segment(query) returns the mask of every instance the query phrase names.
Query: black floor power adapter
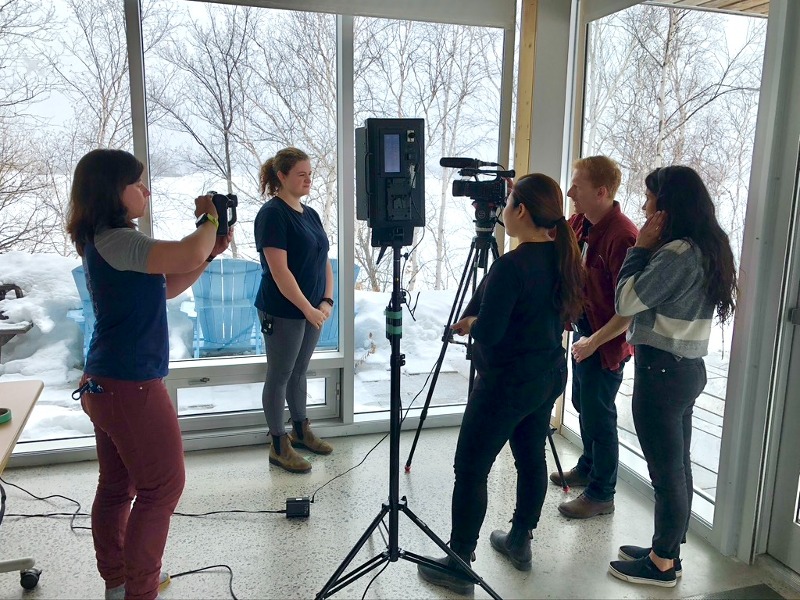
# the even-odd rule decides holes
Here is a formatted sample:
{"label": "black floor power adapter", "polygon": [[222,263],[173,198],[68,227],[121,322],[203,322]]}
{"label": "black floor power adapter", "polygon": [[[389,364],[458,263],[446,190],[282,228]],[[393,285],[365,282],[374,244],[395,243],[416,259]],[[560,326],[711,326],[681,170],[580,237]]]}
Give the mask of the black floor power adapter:
{"label": "black floor power adapter", "polygon": [[306,518],[310,516],[310,501],[309,497],[289,497],[286,501],[286,514],[287,518]]}

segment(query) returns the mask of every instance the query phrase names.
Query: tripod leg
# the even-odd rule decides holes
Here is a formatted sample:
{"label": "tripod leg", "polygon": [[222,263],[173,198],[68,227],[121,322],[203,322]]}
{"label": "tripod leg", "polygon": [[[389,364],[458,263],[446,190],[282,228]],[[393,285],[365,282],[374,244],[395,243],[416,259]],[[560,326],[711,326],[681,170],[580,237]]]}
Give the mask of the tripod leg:
{"label": "tripod leg", "polygon": [[474,260],[478,260],[478,254],[473,241],[456,293],[447,323],[445,326],[440,353],[435,366],[432,378],[422,410],[417,428],[405,466],[405,472],[409,473],[416,448],[429,408],[448,346],[452,337],[450,327],[459,313],[474,273],[472,266]]}
{"label": "tripod leg", "polygon": [[382,509],[373,521],[368,527],[324,586],[316,596],[316,600],[320,600],[328,597],[343,587],[347,585],[373,568],[388,560],[388,556],[385,552],[377,557],[375,557],[349,574],[342,577],[342,574],[364,545],[389,511],[389,504],[384,504]]}
{"label": "tripod leg", "polygon": [[[448,571],[455,575],[474,582],[481,586],[490,596],[496,600],[503,600],[466,562],[465,562],[443,541],[420,519],[408,508],[404,497],[399,507],[400,510],[442,550],[452,559],[456,562],[459,568],[452,568]],[[443,570],[449,570],[440,564],[434,562],[423,556],[406,551],[402,556],[405,560],[419,564],[423,564]]]}
{"label": "tripod leg", "polygon": [[558,455],[554,442],[552,435],[557,429],[548,426],[548,439],[554,458],[556,465],[561,481],[561,486],[564,492],[569,492],[570,489],[568,484],[566,482],[561,464]]}

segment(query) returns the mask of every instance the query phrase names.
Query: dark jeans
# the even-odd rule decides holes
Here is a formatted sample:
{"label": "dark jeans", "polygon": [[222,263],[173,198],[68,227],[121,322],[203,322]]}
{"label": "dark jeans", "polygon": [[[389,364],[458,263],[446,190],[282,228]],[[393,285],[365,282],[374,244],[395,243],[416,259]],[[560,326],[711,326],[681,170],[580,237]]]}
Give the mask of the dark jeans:
{"label": "dark jeans", "polygon": [[545,457],[545,444],[552,408],[556,399],[564,390],[566,383],[566,367],[541,372],[535,379],[522,383],[510,383],[502,378],[490,377],[477,379],[467,404],[461,426],[455,457],[455,484],[452,501],[452,515],[451,548],[459,554],[471,553],[475,549],[487,507],[487,478],[496,457],[509,439],[517,471],[516,504],[513,521],[527,529],[536,529],[547,489],[547,471]]}
{"label": "dark jeans", "polygon": [[[603,502],[613,500],[617,478],[619,456],[617,422],[616,397],[623,378],[622,366],[618,371],[611,371],[602,367],[599,351],[579,363],[572,361],[573,372],[572,387],[572,403],[579,415],[580,431],[583,444],[583,452],[577,464],[577,471],[589,477],[590,482],[585,491],[586,495],[593,500]],[[581,337],[576,333],[573,340],[577,342]]]}
{"label": "dark jeans", "polygon": [[655,494],[655,530],[651,545],[655,554],[663,558],[679,558],[680,544],[685,541],[691,510],[693,487],[690,453],[692,426],[692,412],[695,401],[705,387],[707,377],[703,359],[679,359],[672,354],[645,345],[635,347],[635,375],[632,405],[635,428],[648,468]]}

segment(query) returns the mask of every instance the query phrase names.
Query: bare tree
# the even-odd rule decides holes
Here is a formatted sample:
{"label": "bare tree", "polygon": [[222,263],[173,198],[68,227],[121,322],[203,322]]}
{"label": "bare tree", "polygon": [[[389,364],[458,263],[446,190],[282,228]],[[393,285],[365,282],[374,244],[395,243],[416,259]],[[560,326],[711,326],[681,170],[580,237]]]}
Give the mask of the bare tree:
{"label": "bare tree", "polygon": [[42,68],[45,58],[44,50],[55,26],[52,7],[45,3],[40,4],[22,0],[0,0],[0,253],[12,250],[37,251],[53,228],[53,222],[46,210],[35,200],[46,185],[42,172],[41,161],[37,153],[32,132],[36,131],[39,121],[31,112],[32,105],[46,96],[52,88],[53,83],[46,70]]}
{"label": "bare tree", "polygon": [[[182,26],[155,48],[157,55],[168,67],[159,79],[152,82],[150,98],[167,115],[163,122],[165,127],[188,135],[192,142],[189,163],[197,169],[224,180],[227,193],[237,193],[245,200],[253,197],[252,188],[239,185],[236,170],[244,156],[240,141],[242,137],[241,125],[245,122],[250,106],[247,95],[252,71],[248,68],[252,43],[259,26],[258,10],[250,7],[206,6],[204,20],[189,16]],[[233,242],[231,247],[234,257],[239,253]]]}
{"label": "bare tree", "polygon": [[[763,27],[753,27],[738,48],[730,49],[722,16],[709,13],[641,5],[616,14],[592,25],[588,53],[587,84],[583,155],[602,153],[616,158],[623,168],[624,176],[619,198],[624,210],[639,220],[643,179],[650,169],[667,164],[684,163],[694,167],[710,182],[729,182],[738,176],[731,171],[732,165],[743,164],[729,156],[724,160],[717,160],[721,146],[730,147],[731,140],[745,164],[749,164],[748,147],[740,135],[731,135],[733,131],[753,131],[764,36]],[[732,113],[721,109],[732,103],[738,105],[743,102],[748,108],[738,112],[739,122],[734,121]],[[746,187],[739,186],[736,191],[746,198]]]}
{"label": "bare tree", "polygon": [[337,84],[336,61],[336,34],[335,21],[332,15],[294,11],[288,12],[277,11],[270,15],[270,35],[265,36],[262,31],[254,31],[253,45],[256,49],[251,62],[251,85],[248,92],[253,108],[245,120],[246,135],[242,138],[257,165],[283,146],[298,146],[310,155],[314,171],[314,187],[309,197],[309,203],[319,209],[324,227],[332,241],[338,238],[337,215],[336,88]]}
{"label": "bare tree", "polygon": [[[451,171],[438,168],[438,157],[468,153],[496,132],[499,109],[499,89],[493,79],[499,78],[500,66],[495,47],[501,40],[501,32],[484,28],[439,24],[364,19],[356,21],[356,61],[362,60],[366,66],[357,72],[355,93],[357,122],[368,116],[391,117],[423,117],[426,123],[425,147],[427,184],[426,189],[426,240],[421,240],[416,230],[413,242],[418,247],[408,264],[408,286],[411,290],[420,278],[434,289],[442,289],[455,280],[463,265],[458,259],[465,258],[451,243],[454,231],[462,226],[453,217],[460,214],[463,224],[468,223],[471,211],[467,199],[450,200]],[[382,281],[388,281],[387,272],[378,275],[373,255],[367,231],[359,231],[356,240],[356,255],[372,288]],[[470,239],[467,233],[460,238]]]}

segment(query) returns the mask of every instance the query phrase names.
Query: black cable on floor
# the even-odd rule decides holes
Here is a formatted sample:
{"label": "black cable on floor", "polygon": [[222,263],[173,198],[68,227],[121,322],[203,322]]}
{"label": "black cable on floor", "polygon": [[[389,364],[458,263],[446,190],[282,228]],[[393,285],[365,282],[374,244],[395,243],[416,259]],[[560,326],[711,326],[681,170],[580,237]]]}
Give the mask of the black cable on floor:
{"label": "black cable on floor", "polygon": [[[42,497],[37,496],[21,487],[15,484],[8,482],[0,476],[0,482],[17,489],[37,500],[42,501],[47,501],[54,498],[59,498],[75,504],[77,507],[73,513],[67,513],[59,512],[35,514],[19,514],[9,513],[5,516],[11,517],[24,518],[53,518],[65,516],[70,516],[70,528],[73,532],[77,530],[87,530],[91,531],[91,527],[81,526],[75,525],[75,519],[78,517],[88,517],[88,514],[81,512],[81,504],[75,500],[59,494],[54,494]],[[3,510],[5,506],[5,493],[3,490]]]}
{"label": "black cable on floor", "polygon": [[225,510],[211,511],[203,513],[188,513],[174,512],[173,515],[187,517],[202,517],[214,515],[230,513],[231,514],[285,514],[287,509],[275,510],[256,510],[234,509]]}
{"label": "black cable on floor", "polygon": [[233,590],[233,579],[234,575],[231,567],[224,564],[219,564],[217,565],[213,565],[176,574],[170,575],[170,579],[174,579],[180,577],[193,574],[212,569],[219,568],[227,569],[229,573],[229,591],[233,600],[238,600],[238,599]]}
{"label": "black cable on floor", "polygon": [[[373,451],[390,435],[388,431],[364,456],[360,462],[342,473],[340,473],[317,488],[312,492],[310,502],[314,504],[316,494],[325,487],[337,479],[347,474],[362,465]],[[434,363],[430,370],[426,379],[421,388],[413,398],[405,410],[405,414],[402,416],[400,424],[401,427],[414,403],[425,389],[431,377],[437,363]]]}
{"label": "black cable on floor", "polygon": [[388,567],[389,563],[388,560],[381,569],[372,578],[366,587],[362,596],[360,600],[364,600],[369,589],[372,584],[384,571]]}

